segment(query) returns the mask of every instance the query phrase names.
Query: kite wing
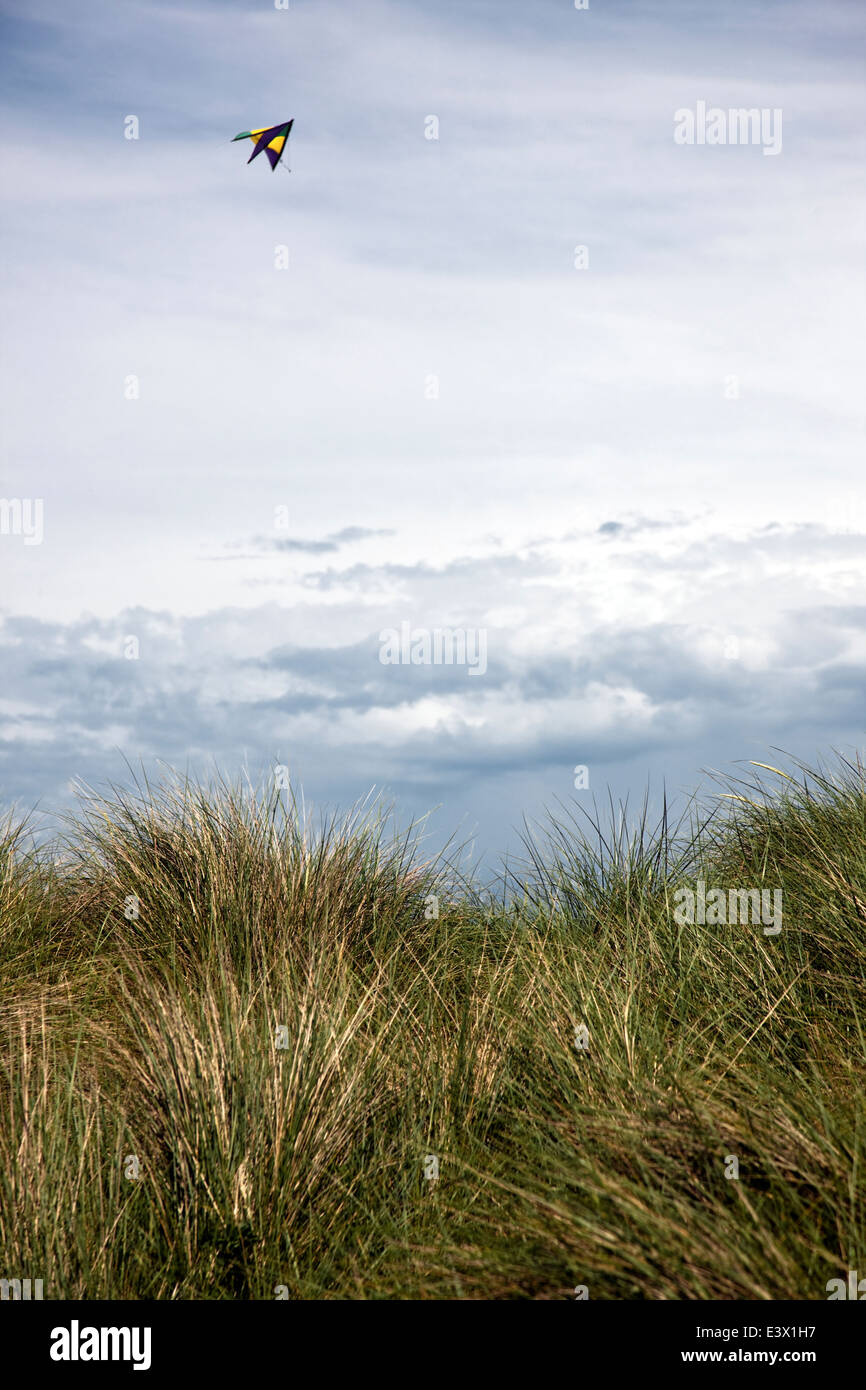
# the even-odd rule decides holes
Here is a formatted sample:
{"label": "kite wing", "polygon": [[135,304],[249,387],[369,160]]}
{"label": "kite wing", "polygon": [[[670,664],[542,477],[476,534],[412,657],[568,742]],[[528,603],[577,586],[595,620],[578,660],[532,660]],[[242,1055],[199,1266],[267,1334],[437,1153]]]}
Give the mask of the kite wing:
{"label": "kite wing", "polygon": [[284,148],[293,124],[293,119],[285,123],[269,128],[260,128],[240,133],[233,138],[233,142],[244,139],[251,139],[255,146],[248,163],[265,149],[273,171],[283,155]]}

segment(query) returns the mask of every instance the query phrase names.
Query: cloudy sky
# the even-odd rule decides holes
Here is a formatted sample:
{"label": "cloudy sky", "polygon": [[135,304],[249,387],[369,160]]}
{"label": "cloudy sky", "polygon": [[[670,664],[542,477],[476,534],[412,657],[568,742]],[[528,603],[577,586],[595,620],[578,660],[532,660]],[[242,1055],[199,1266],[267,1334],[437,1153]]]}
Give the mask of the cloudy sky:
{"label": "cloudy sky", "polygon": [[[346,806],[375,786],[411,817],[436,806],[435,833],[473,834],[488,856],[512,843],[522,818],[558,801],[691,790],[747,758],[775,761],[774,746],[806,759],[864,744],[866,493],[863,484],[864,7],[855,0],[734,0],[730,3],[542,0],[291,0],[287,11],[268,0],[3,0],[3,316],[0,577],[0,803],[62,810],[74,781],[129,780],[125,760],[261,776],[281,762],[315,805]],[[486,666],[381,663],[381,633],[408,623],[415,632],[447,628],[486,634]],[[781,150],[757,143],[677,143],[675,113],[700,105],[775,112]],[[237,132],[292,118],[287,173],[230,140]],[[574,789],[575,766],[587,766],[590,791]]]}

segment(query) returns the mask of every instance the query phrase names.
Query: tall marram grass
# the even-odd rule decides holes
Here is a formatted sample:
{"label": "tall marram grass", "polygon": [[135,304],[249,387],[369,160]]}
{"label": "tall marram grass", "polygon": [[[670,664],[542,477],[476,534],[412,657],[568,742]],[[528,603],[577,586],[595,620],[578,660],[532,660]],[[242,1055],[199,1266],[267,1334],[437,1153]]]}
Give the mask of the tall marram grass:
{"label": "tall marram grass", "polygon": [[[866,1269],[864,1230],[866,1008],[866,783],[862,766],[840,760],[833,770],[734,785],[721,805],[675,826],[613,815],[611,828],[566,811],[527,836],[525,862],[510,865],[497,893],[463,881],[446,861],[423,862],[415,839],[395,840],[375,805],[313,829],[286,795],[174,780],[88,795],[61,844],[35,850],[14,818],[0,825],[0,1278],[43,1278],[46,1298],[271,1299],[280,1285],[294,1298],[568,1298],[583,1284],[594,1299],[825,1299],[827,1280]],[[783,931],[676,921],[673,894],[701,877],[712,886],[783,889]]]}

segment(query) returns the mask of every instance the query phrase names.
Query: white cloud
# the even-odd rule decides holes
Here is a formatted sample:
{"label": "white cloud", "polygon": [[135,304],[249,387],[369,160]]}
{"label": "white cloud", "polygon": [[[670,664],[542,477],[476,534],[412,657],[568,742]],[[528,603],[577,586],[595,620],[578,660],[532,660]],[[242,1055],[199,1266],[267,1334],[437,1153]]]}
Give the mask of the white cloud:
{"label": "white cloud", "polygon": [[[488,810],[496,778],[522,777],[533,794],[551,786],[549,767],[596,756],[639,776],[657,755],[693,772],[709,749],[739,757],[741,740],[799,735],[808,716],[815,741],[852,733],[846,671],[863,663],[863,631],[839,616],[862,593],[862,193],[857,179],[864,100],[852,48],[861,21],[853,6],[755,3],[714,18],[704,6],[623,6],[581,17],[554,5],[295,4],[290,14],[225,5],[86,4],[69,11],[10,5],[14,70],[4,111],[5,260],[2,495],[44,497],[45,541],[37,548],[0,536],[4,657],[11,659],[4,774],[17,792],[60,786],[78,756],[122,739],[149,756],[208,750],[232,763],[249,747],[300,746],[329,792],[349,792],[361,770],[411,785],[449,778]],[[383,679],[370,634],[403,619],[490,627],[490,676],[461,687]],[[784,154],[771,161],[753,149],[678,148],[672,141],[673,110],[697,100],[783,108]],[[291,176],[250,165],[230,135],[268,116],[295,115]],[[275,506],[287,506],[296,549],[270,550]],[[341,541],[336,553],[313,548],[349,526],[385,533]],[[123,664],[118,652],[125,632],[141,635],[142,661]],[[140,115],[141,140],[123,140],[123,116]],[[440,115],[440,141],[422,138],[428,112]],[[575,244],[590,246],[590,269],[572,269]],[[290,247],[290,270],[274,270],[274,246]],[[139,377],[140,399],[124,400],[124,378]],[[427,374],[439,376],[439,399],[424,399]],[[716,655],[735,636],[737,664]]]}

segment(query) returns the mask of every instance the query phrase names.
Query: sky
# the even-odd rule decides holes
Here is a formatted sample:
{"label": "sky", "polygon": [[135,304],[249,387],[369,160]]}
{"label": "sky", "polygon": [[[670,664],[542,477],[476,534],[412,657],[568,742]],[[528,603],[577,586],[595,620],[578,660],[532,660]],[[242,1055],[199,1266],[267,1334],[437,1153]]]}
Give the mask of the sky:
{"label": "sky", "polygon": [[[863,747],[866,637],[864,439],[864,7],[854,0],[637,3],[493,0],[454,3],[213,0],[182,3],[3,0],[0,174],[5,195],[0,292],[0,803],[50,819],[72,804],[74,784],[129,784],[131,767],[266,778],[284,766],[310,806],[344,809],[374,789],[406,820],[430,812],[430,844],[456,834],[478,862],[510,849],[545,809],[624,797],[677,800],[752,761],[814,760]],[[382,662],[384,634],[407,625],[414,635],[447,630],[484,644],[485,663]],[[676,128],[698,108],[765,112],[767,139],[679,142]],[[273,172],[235,133],[295,118],[285,165]]]}

